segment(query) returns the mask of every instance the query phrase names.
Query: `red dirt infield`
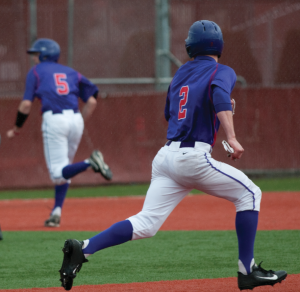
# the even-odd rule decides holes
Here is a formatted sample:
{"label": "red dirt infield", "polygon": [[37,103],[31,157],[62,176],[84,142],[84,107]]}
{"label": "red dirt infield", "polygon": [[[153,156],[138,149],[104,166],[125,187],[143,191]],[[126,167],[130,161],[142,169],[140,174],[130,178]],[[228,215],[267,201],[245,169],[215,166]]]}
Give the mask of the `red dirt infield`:
{"label": "red dirt infield", "polygon": [[[134,291],[141,292],[156,292],[160,291],[169,292],[227,292],[241,291],[237,287],[237,278],[221,278],[217,279],[207,279],[185,280],[150,282],[137,283],[119,284],[90,285],[78,286],[74,286],[71,291],[74,292],[95,292],[99,291],[104,292],[130,292]],[[273,286],[258,287],[253,291],[258,292],[294,292],[299,291],[300,274],[295,275],[288,275],[287,280]],[[29,292],[54,292],[65,291],[61,286],[56,288],[43,288],[21,289],[0,290],[2,292],[22,292],[20,291]],[[243,291],[249,291],[248,289]]]}
{"label": "red dirt infield", "polygon": [[[64,206],[62,218],[61,227],[53,229],[43,227],[44,220],[47,219],[53,203],[53,199],[15,200],[6,200],[0,201],[1,227],[4,231],[12,230],[19,231],[71,231],[75,230],[86,231],[100,231],[105,229],[117,221],[123,220],[137,213],[142,209],[144,197],[113,197],[91,198],[80,199],[74,198],[67,199]],[[163,225],[161,230],[235,230],[235,208],[233,204],[225,200],[206,195],[190,195],[185,198],[175,209]],[[272,193],[264,193],[261,205],[261,209],[258,228],[260,230],[285,230],[300,229],[300,214],[299,210],[300,202],[300,192],[276,192]]]}

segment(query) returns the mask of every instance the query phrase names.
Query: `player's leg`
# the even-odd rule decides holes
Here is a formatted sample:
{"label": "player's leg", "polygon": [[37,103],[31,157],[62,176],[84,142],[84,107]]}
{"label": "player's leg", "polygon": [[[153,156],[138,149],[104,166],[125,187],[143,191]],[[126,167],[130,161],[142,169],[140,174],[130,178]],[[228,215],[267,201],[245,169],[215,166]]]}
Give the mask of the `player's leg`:
{"label": "player's leg", "polygon": [[106,230],[89,239],[84,241],[83,252],[85,255],[89,255],[105,248],[123,243],[127,241],[132,240],[147,238],[154,236],[170,214],[181,200],[187,195],[190,190],[183,187],[172,180],[167,178],[161,179],[153,179],[147,193],[142,211],[126,220],[116,223]]}
{"label": "player's leg", "polygon": [[258,214],[260,209],[261,191],[245,174],[229,165],[217,161],[211,158],[209,154],[206,154],[199,158],[206,171],[206,175],[205,179],[201,177],[199,178],[195,187],[211,195],[227,199],[235,204],[237,213],[236,218],[236,227],[239,244],[239,269],[245,273],[250,273],[254,264],[254,243],[258,220]]}
{"label": "player's leg", "polygon": [[61,172],[64,165],[68,164],[68,148],[67,137],[69,129],[66,119],[61,115],[54,115],[50,112],[46,112],[43,116],[43,120],[42,127],[43,135],[44,153],[46,162],[50,175],[51,179],[55,185],[55,199],[54,206],[52,210],[49,218],[45,222],[45,226],[50,227],[59,227],[60,224],[61,212],[64,201],[69,184],[69,182],[63,178]]}
{"label": "player's leg", "polygon": [[82,241],[71,239],[66,240],[63,250],[64,254],[63,264],[59,272],[61,277],[62,286],[67,290],[69,290],[77,273],[89,255],[106,248],[124,243],[131,240],[145,238],[154,236],[168,216],[176,206],[185,196],[191,189],[186,189],[170,180],[152,180],[144,204],[143,209],[140,213],[125,220],[114,224],[104,231],[89,239]]}
{"label": "player's leg", "polygon": [[[209,194],[226,199],[233,202],[236,207],[236,230],[238,239],[239,255],[239,259],[238,263],[239,269],[239,274],[238,283],[240,289],[251,289],[257,286],[266,285],[272,285],[283,280],[286,276],[286,272],[282,271],[277,271],[274,278],[270,273],[255,265],[254,256],[254,245],[256,234],[261,197],[261,190],[242,172],[229,165],[217,161],[213,159],[207,153],[200,157],[201,163],[206,171],[206,177],[199,177],[196,187]],[[260,280],[256,276],[258,275],[264,278],[273,277],[273,280]]]}
{"label": "player's leg", "polygon": [[69,183],[64,183],[66,184],[59,185],[55,185],[55,196],[54,205],[50,214],[50,217],[46,220],[44,225],[47,227],[58,227],[60,226],[60,222],[63,204],[65,199],[66,195],[69,185]]}
{"label": "player's leg", "polygon": [[83,119],[80,113],[67,113],[71,115],[70,124],[70,132],[68,138],[68,151],[69,163],[62,170],[62,175],[65,179],[69,179],[86,170],[90,167],[96,172],[99,172],[105,179],[110,180],[112,179],[112,173],[109,167],[104,161],[102,153],[98,150],[93,151],[93,152],[89,158],[77,163],[72,163],[80,142],[83,133],[84,125]]}
{"label": "player's leg", "polygon": [[60,221],[63,204],[66,196],[70,181],[69,182],[69,177],[63,177],[63,168],[69,164],[69,155],[68,138],[70,134],[70,122],[69,124],[70,117],[63,114],[52,114],[50,111],[43,114],[43,121],[42,126],[44,147],[44,151],[46,162],[51,178],[55,185],[55,199],[54,206],[50,215],[49,219],[45,221],[45,226],[50,227],[57,227],[60,225]]}
{"label": "player's leg", "polygon": [[[169,152],[167,148],[163,147],[158,153],[153,161],[152,168],[152,178],[150,186],[147,192],[142,211],[124,221],[118,223],[112,226],[107,230],[99,234],[88,240],[84,241],[84,254],[92,254],[99,250],[103,249],[110,246],[119,244],[132,239],[132,240],[145,238],[154,236],[169,215],[177,205],[188,193],[191,189],[179,184],[173,179],[169,177],[168,172],[170,162],[171,162],[175,152]],[[121,228],[126,234],[119,232]]]}
{"label": "player's leg", "polygon": [[[191,189],[182,186],[166,175],[163,164],[166,160],[165,167],[169,163],[165,157],[167,153],[162,149],[155,158],[153,162],[151,183],[147,193],[142,211],[126,220],[116,223],[106,230],[89,239],[82,242],[72,239],[65,241],[64,258],[62,267],[60,271],[61,276],[61,280],[65,289],[71,285],[78,269],[82,264],[85,257],[105,248],[121,244],[130,240],[146,238],[154,236],[168,216],[176,206],[188,193]],[[69,246],[74,246],[74,251],[68,252]]]}
{"label": "player's leg", "polygon": [[88,169],[91,165],[89,159],[76,163],[72,163],[77,150],[80,143],[84,127],[84,123],[82,117],[80,113],[75,113],[71,111],[65,111],[64,114],[68,118],[69,128],[69,132],[67,138],[68,147],[67,150],[68,163],[64,166],[62,170],[62,174],[63,178],[67,180]]}

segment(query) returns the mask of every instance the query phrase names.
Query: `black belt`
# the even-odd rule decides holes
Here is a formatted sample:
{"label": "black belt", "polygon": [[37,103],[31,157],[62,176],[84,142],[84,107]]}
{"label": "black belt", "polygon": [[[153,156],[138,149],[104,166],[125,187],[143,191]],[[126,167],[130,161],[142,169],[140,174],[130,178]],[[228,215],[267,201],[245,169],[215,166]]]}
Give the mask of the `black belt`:
{"label": "black belt", "polygon": [[[63,112],[63,110],[48,110],[53,112],[51,113],[53,114],[62,114]],[[79,111],[79,109],[63,109],[66,110],[71,110],[75,113],[78,113]],[[45,112],[47,112],[46,110]]]}
{"label": "black belt", "polygon": [[[184,141],[180,143],[180,148],[189,147],[194,147],[195,145],[195,141]],[[175,141],[173,141],[170,140],[164,145],[168,146],[173,142],[175,142]],[[180,141],[176,141],[176,142],[181,142]]]}

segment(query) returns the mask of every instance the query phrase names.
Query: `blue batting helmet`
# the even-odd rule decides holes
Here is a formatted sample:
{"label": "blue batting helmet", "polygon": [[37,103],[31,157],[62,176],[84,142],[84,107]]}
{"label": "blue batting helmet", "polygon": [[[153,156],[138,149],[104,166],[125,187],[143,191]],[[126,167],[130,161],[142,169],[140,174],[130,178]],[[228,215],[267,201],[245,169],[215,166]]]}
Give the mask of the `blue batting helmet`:
{"label": "blue batting helmet", "polygon": [[190,58],[192,58],[198,55],[217,55],[220,57],[222,52],[224,43],[223,40],[222,32],[219,26],[215,23],[211,21],[205,20],[199,20],[192,24],[189,30],[187,39],[185,40],[185,44],[186,50]]}
{"label": "blue batting helmet", "polygon": [[46,61],[52,61],[57,62],[60,55],[60,47],[58,43],[53,40],[45,38],[42,38],[35,41],[30,49],[27,50],[28,55],[29,54],[40,52],[39,59],[41,62]]}

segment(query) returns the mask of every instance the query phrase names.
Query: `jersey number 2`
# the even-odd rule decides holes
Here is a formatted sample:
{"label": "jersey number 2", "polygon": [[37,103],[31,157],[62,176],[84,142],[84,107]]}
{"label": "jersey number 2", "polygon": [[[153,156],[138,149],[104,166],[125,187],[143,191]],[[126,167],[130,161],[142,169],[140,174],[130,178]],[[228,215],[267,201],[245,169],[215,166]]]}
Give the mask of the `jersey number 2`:
{"label": "jersey number 2", "polygon": [[56,92],[60,95],[67,95],[69,92],[69,86],[66,80],[67,78],[66,74],[62,73],[54,73],[54,79],[56,87]]}
{"label": "jersey number 2", "polygon": [[187,110],[188,109],[182,109],[184,105],[185,106],[187,104],[188,98],[189,87],[187,86],[183,86],[182,88],[181,86],[179,97],[183,96],[182,100],[181,98],[179,104],[178,120],[184,119],[186,118]]}

